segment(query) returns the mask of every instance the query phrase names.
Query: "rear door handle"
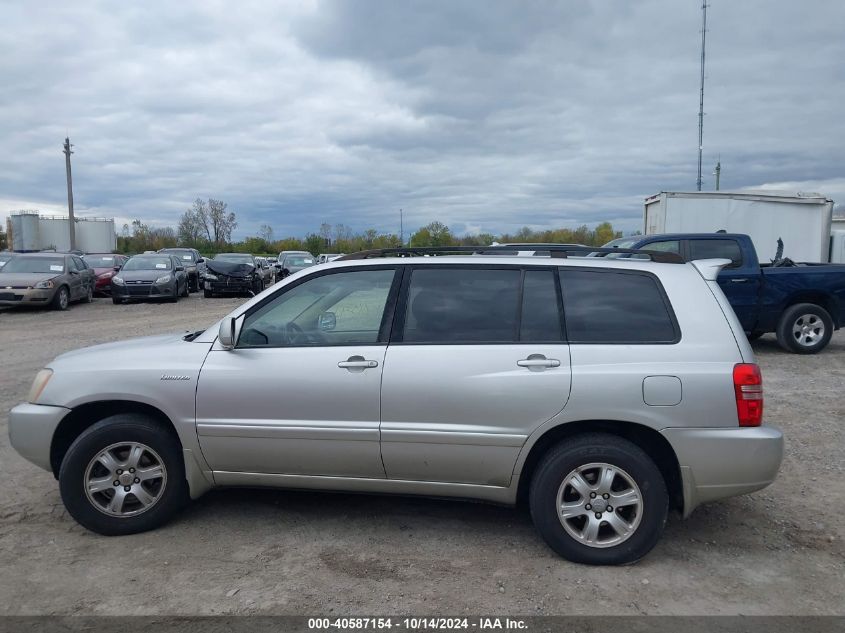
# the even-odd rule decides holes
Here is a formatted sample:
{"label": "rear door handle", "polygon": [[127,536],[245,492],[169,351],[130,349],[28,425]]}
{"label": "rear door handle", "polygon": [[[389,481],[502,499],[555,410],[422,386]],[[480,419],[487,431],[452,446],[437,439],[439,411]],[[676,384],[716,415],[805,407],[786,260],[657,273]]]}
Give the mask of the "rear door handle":
{"label": "rear door handle", "polygon": [[543,368],[560,367],[560,360],[547,358],[543,355],[539,354],[531,354],[528,358],[517,361],[517,365],[521,367],[532,368]]}
{"label": "rear door handle", "polygon": [[378,366],[378,362],[374,360],[370,360],[364,359],[362,356],[354,355],[350,357],[345,361],[338,362],[337,365],[340,368],[347,369],[351,371],[356,370],[361,371],[368,368],[374,368]]}
{"label": "rear door handle", "polygon": [[732,283],[745,283],[749,281],[747,278],[733,278],[729,281]]}

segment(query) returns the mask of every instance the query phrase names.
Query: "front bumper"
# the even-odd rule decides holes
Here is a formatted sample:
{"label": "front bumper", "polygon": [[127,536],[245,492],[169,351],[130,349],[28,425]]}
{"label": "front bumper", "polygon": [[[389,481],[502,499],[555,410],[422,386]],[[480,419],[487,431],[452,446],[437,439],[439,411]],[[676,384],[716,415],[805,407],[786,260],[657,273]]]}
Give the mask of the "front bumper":
{"label": "front bumper", "polygon": [[0,306],[6,306],[29,305],[47,305],[53,298],[56,288],[48,289],[20,288],[0,288]]}
{"label": "front bumper", "polygon": [[46,470],[51,471],[50,456],[50,451],[53,435],[60,422],[70,410],[66,408],[57,406],[49,406],[24,403],[13,408],[9,414],[9,436],[11,444],[19,454],[29,461]]}
{"label": "front bumper", "polygon": [[107,277],[101,278],[98,277],[95,282],[94,292],[104,294],[111,294],[112,285],[111,282],[111,277]]}
{"label": "front bumper", "polygon": [[696,506],[711,501],[748,493],[764,488],[774,481],[782,461],[784,446],[783,434],[777,428],[765,425],[758,427],[695,428],[665,428],[661,433],[669,441],[678,459],[682,480],[684,500],[683,516],[688,516]]}
{"label": "front bumper", "polygon": [[174,294],[174,282],[172,281],[165,284],[146,284],[128,282],[121,285],[111,283],[111,294],[113,298],[135,300],[173,298]]}
{"label": "front bumper", "polygon": [[223,277],[213,280],[206,277],[204,280],[204,289],[216,294],[237,294],[250,293],[253,291],[254,281],[250,279],[239,279]]}

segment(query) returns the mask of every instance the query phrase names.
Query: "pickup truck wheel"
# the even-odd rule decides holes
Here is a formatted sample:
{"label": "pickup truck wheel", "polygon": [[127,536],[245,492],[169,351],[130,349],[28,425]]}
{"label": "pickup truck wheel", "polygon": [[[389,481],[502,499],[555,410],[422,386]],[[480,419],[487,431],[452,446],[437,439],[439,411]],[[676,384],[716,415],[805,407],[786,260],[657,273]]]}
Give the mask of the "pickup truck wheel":
{"label": "pickup truck wheel", "polygon": [[817,353],[827,346],[831,338],[834,327],[832,318],[824,308],[815,304],[807,303],[801,303],[788,307],[781,316],[776,330],[778,342],[782,348],[793,353],[806,354]]}
{"label": "pickup truck wheel", "polygon": [[531,480],[529,499],[531,514],[536,527],[549,546],[563,557],[573,562],[598,565],[609,565],[633,563],[645,556],[659,540],[667,519],[669,498],[665,482],[659,469],[644,451],[636,445],[615,435],[597,433],[583,435],[564,441],[550,449],[540,462]]}
{"label": "pickup truck wheel", "polygon": [[171,433],[154,420],[138,414],[118,414],[100,421],[82,433],[73,443],[63,459],[59,473],[60,493],[65,506],[72,517],[87,529],[105,535],[121,535],[141,532],[160,527],[188,502],[188,490],[179,442]]}

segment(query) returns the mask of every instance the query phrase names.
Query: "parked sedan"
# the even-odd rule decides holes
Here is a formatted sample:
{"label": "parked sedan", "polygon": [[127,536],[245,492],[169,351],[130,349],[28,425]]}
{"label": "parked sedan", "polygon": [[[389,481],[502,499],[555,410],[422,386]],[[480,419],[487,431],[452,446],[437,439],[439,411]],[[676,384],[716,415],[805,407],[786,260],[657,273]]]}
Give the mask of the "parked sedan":
{"label": "parked sedan", "polygon": [[315,259],[310,254],[306,255],[300,254],[290,254],[285,256],[281,263],[280,277],[283,279],[292,274],[304,269],[315,265]]}
{"label": "parked sedan", "polygon": [[[200,290],[201,285],[200,278],[201,266],[204,262],[204,259],[196,249],[183,247],[161,249],[157,252],[171,254],[177,257],[181,261],[187,275],[189,288],[189,292],[196,292]],[[205,266],[202,266],[203,271]]]}
{"label": "parked sedan", "polygon": [[266,287],[274,284],[276,280],[276,268],[270,265],[267,259],[263,257],[255,257],[256,262],[258,265],[257,271],[261,277],[264,287]]}
{"label": "parked sedan", "polygon": [[259,266],[254,256],[242,253],[223,253],[210,260],[206,261],[207,269],[204,279],[204,297],[210,298],[216,295],[231,294],[257,294],[264,289],[264,284],[259,271]]}
{"label": "parked sedan", "polygon": [[185,297],[189,296],[187,275],[181,261],[171,254],[141,254],[130,258],[122,267],[119,274],[111,278],[111,290],[113,303],[118,304],[133,300],[159,298],[177,302],[180,296]]}
{"label": "parked sedan", "polygon": [[96,279],[94,291],[98,294],[107,295],[111,293],[111,279],[128,259],[125,255],[107,253],[99,254],[90,253],[83,256],[84,261],[93,269]]}
{"label": "parked sedan", "polygon": [[80,257],[71,254],[55,253],[29,253],[15,255],[0,268],[0,306],[19,306],[24,305],[49,307],[59,310],[66,310],[70,302],[81,300],[87,302],[92,300],[95,282],[94,272]]}

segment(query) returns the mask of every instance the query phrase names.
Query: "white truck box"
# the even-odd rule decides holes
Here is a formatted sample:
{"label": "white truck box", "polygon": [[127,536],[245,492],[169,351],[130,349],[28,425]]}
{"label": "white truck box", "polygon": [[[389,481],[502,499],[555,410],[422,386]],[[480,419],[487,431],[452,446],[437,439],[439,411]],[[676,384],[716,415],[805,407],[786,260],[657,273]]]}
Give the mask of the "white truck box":
{"label": "white truck box", "polygon": [[769,191],[741,192],[720,192],[662,192],[645,199],[643,231],[646,235],[668,233],[706,233],[724,230],[729,233],[744,233],[751,237],[761,263],[767,263],[775,257],[778,237],[784,241],[784,256],[798,262],[827,262],[830,256],[831,224],[833,200],[817,194],[792,193]]}

